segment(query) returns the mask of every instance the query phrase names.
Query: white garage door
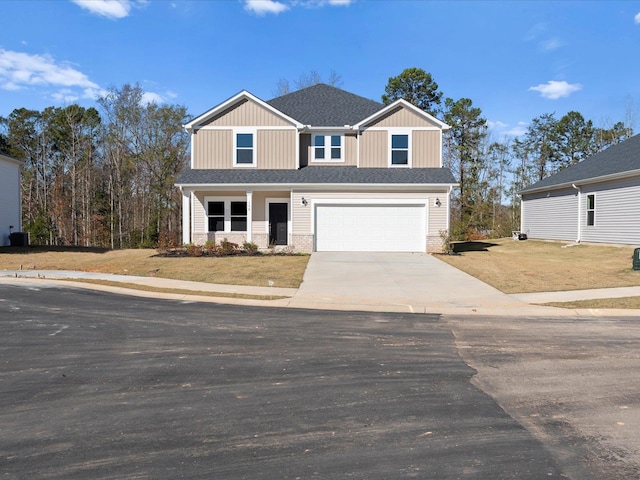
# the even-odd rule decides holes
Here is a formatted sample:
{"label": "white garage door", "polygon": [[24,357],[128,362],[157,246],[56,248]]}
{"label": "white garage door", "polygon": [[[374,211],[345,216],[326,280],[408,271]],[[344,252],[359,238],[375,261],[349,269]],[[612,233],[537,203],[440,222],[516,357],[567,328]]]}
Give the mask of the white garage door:
{"label": "white garage door", "polygon": [[425,205],[370,205],[317,205],[315,215],[316,251],[384,251],[407,252],[424,252],[426,247]]}

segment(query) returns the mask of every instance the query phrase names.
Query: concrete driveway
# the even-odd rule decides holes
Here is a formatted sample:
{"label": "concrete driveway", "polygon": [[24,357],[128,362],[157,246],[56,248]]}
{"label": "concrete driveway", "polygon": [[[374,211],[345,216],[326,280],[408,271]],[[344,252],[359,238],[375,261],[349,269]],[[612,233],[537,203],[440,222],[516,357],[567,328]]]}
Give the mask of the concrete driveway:
{"label": "concrete driveway", "polygon": [[471,313],[480,312],[488,314],[508,311],[527,315],[534,309],[540,314],[542,309],[549,312],[558,310],[532,306],[513,298],[428,254],[412,253],[317,252],[311,256],[302,285],[289,303],[292,307],[422,313],[429,312],[452,313]]}

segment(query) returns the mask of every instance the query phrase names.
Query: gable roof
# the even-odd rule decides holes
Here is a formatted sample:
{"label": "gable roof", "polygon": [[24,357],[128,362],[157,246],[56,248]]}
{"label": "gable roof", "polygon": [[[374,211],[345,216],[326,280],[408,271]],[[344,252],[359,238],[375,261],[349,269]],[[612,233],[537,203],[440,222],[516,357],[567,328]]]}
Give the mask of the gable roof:
{"label": "gable roof", "polygon": [[298,128],[302,128],[303,125],[283,112],[273,107],[249,92],[243,89],[242,91],[195,118],[183,126],[187,131],[191,132],[199,126],[223,112],[227,109],[241,101],[246,100],[250,100],[265,108]]}
{"label": "gable roof", "polygon": [[396,109],[405,108],[411,111],[429,122],[436,124],[436,126],[443,130],[448,130],[452,128],[442,121],[430,114],[401,98],[400,98],[381,109],[354,125],[355,127],[360,128],[364,127],[370,123],[374,122],[380,118],[391,113]]}
{"label": "gable roof", "polygon": [[519,193],[531,193],[543,190],[560,188],[576,184],[594,183],[612,178],[633,175],[640,175],[640,135],[636,135],[618,144],[612,146],[580,162],[542,180],[520,191]]}
{"label": "gable roof", "polygon": [[435,185],[450,186],[458,185],[451,172],[448,168],[423,168],[415,169],[399,168],[395,169],[385,168],[360,168],[353,166],[317,166],[307,167],[297,170],[275,169],[187,169],[182,172],[176,182],[177,186],[272,184],[281,185],[285,187],[300,185],[321,184],[326,187],[332,184],[349,185],[361,184],[366,185],[393,185],[397,184],[410,185]]}
{"label": "gable roof", "polygon": [[335,87],[324,84],[318,84],[273,99],[266,102],[268,104],[305,125],[316,126],[328,126],[339,127],[350,126],[372,115],[383,108],[384,104],[348,92]]}

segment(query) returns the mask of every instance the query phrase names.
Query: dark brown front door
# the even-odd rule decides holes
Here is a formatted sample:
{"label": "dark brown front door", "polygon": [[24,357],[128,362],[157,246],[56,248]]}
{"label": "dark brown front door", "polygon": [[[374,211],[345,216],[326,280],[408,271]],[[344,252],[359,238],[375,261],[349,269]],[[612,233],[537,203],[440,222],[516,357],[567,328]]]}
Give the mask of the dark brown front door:
{"label": "dark brown front door", "polygon": [[288,235],[287,223],[288,215],[288,203],[269,203],[269,245],[287,245]]}

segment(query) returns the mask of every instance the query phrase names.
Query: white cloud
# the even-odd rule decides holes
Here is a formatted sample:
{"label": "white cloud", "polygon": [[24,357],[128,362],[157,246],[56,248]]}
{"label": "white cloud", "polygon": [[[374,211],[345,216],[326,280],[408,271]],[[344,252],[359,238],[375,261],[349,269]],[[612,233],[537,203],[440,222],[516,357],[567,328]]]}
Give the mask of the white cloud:
{"label": "white cloud", "polygon": [[636,24],[640,24],[640,11],[634,18]]}
{"label": "white cloud", "polygon": [[0,49],[0,89],[14,91],[29,87],[49,87],[60,88],[57,93],[52,94],[53,99],[65,102],[74,101],[80,98],[94,98],[104,92],[96,83],[90,80],[86,75],[67,64],[58,64],[50,55],[32,55],[25,53]]}
{"label": "white cloud", "polygon": [[279,14],[285,11],[289,10],[293,7],[300,7],[313,8],[322,7],[326,5],[333,6],[348,6],[356,0],[284,0],[280,1],[276,0],[243,0],[245,5],[243,9],[261,16],[268,14]]}
{"label": "white cloud", "polygon": [[160,105],[158,104],[164,103],[165,100],[163,96],[157,93],[151,92],[144,92],[141,99],[141,103],[146,105],[154,103]]}
{"label": "white cloud", "polygon": [[126,17],[130,14],[132,4],[130,0],[70,0],[74,3],[91,13],[113,19],[118,19]]}
{"label": "white cloud", "polygon": [[513,136],[519,136],[524,134],[527,130],[528,124],[525,122],[519,122],[516,126],[509,128],[511,126],[509,124],[499,121],[488,121],[487,124],[488,128],[495,133],[500,135]]}
{"label": "white cloud", "polygon": [[256,14],[262,16],[266,14],[278,14],[290,9],[289,5],[273,0],[245,0],[245,10]]}
{"label": "white cloud", "polygon": [[545,51],[552,51],[557,49],[563,46],[563,42],[556,38],[552,38],[554,39],[549,39],[541,42],[541,48]]}
{"label": "white cloud", "polygon": [[581,84],[570,84],[565,81],[555,81],[551,80],[546,84],[542,84],[528,88],[531,90],[540,92],[541,96],[553,100],[569,96],[569,95],[582,89],[583,88]]}

